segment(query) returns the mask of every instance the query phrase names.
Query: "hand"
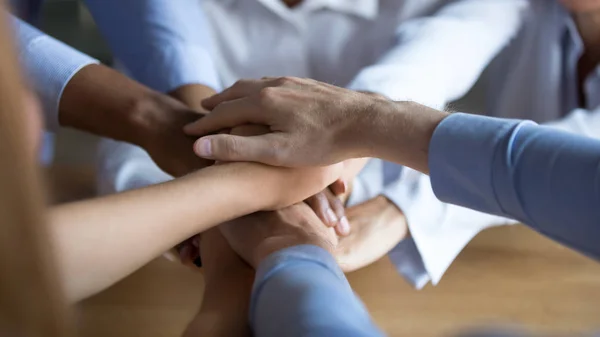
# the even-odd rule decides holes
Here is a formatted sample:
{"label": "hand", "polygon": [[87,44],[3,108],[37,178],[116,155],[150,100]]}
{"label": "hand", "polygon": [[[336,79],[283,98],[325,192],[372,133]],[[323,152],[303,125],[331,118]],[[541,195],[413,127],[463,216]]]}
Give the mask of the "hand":
{"label": "hand", "polygon": [[197,158],[192,151],[193,139],[180,132],[183,126],[199,118],[200,114],[175,99],[152,90],[105,66],[92,64],[84,67],[75,74],[65,87],[59,103],[59,121],[61,125],[74,128],[101,136],[131,143],[143,147],[151,156],[161,169],[174,176],[180,176],[209,165],[211,161]]}
{"label": "hand", "polygon": [[344,205],[351,193],[352,182],[368,161],[368,158],[362,158],[343,161],[344,168],[341,178],[322,192],[314,196],[309,198],[305,201],[315,212],[319,217],[327,226],[335,228],[336,232],[339,236],[346,236],[350,234],[351,226],[345,214],[345,210]]}
{"label": "hand", "polygon": [[321,192],[305,200],[306,204],[311,207],[311,208],[326,226],[335,228],[336,233],[341,236],[345,236],[349,234],[351,229],[348,220],[345,215],[345,209],[341,199],[337,195],[333,193],[330,186]]}
{"label": "hand", "polygon": [[284,209],[272,212],[259,212],[222,224],[219,228],[233,249],[246,261],[256,269],[262,260],[272,253],[288,247],[305,244],[316,245],[333,253],[337,244],[337,237],[332,228],[327,228],[309,207],[302,202]]}
{"label": "hand", "polygon": [[200,249],[205,262],[204,271],[205,286],[202,304],[199,312],[188,326],[183,336],[187,337],[208,336],[250,336],[251,332],[247,321],[251,291],[254,279],[254,270],[243,261],[230,247],[218,228],[214,228],[202,234]]}
{"label": "hand", "polygon": [[259,124],[268,125],[273,133],[264,136],[244,138],[222,135],[206,137],[196,142],[195,151],[199,156],[224,160],[258,161],[279,166],[300,166],[329,164],[353,157],[358,153],[354,150],[361,142],[359,138],[364,131],[360,127],[370,117],[372,105],[389,103],[389,101],[377,96],[353,91],[306,79],[288,78],[238,81],[234,86],[204,101],[203,105],[212,112],[204,119],[187,126],[184,130],[191,135],[205,135],[210,132],[243,124]]}
{"label": "hand", "polygon": [[430,140],[434,130],[448,114],[410,102],[394,102],[373,94],[357,92],[307,79],[287,78],[267,79],[239,82],[222,93],[204,101],[204,106],[212,112],[204,119],[187,126],[185,130],[188,134],[203,136],[213,131],[237,125],[250,123],[268,125],[272,133],[257,137],[237,137],[229,135],[206,136],[197,141],[194,149],[199,156],[213,159],[255,161],[281,166],[304,166],[329,164],[351,158],[364,157],[376,157],[402,164],[423,172],[428,173],[428,153]]}
{"label": "hand", "polygon": [[346,272],[350,272],[364,267],[378,260],[390,251],[403,239],[408,235],[408,230],[406,219],[400,210],[384,196],[378,196],[361,204],[347,209],[347,215],[354,231],[348,236],[340,239],[338,246],[334,255],[341,267]]}
{"label": "hand", "polygon": [[180,102],[166,95],[156,94],[149,97],[139,106],[140,130],[143,130],[139,143],[149,154],[158,166],[166,172],[176,177],[184,175],[201,168],[211,165],[212,161],[198,158],[192,151],[194,139],[181,132],[182,126],[193,120],[197,120],[201,114],[188,108]]}
{"label": "hand", "polygon": [[[289,178],[284,178],[285,182],[279,184],[278,189],[281,195],[268,195],[276,202],[270,209],[276,210],[290,205],[288,194],[295,195],[300,188],[294,185],[298,184],[298,179],[292,177],[295,175],[299,177],[307,174],[302,174],[302,171],[313,171],[316,178],[324,173],[318,171],[333,171],[336,169],[293,169],[271,168],[275,171],[274,174]],[[326,192],[321,192],[316,196],[310,197],[307,201],[312,203],[313,207],[321,219],[330,226],[335,226],[341,236],[349,231],[349,225],[347,231],[340,230],[336,219],[334,223],[327,222],[327,210],[336,207],[337,214],[345,219],[344,214],[344,208],[340,201],[328,191],[330,189],[325,189]],[[197,236],[183,242],[176,247],[176,251],[180,261],[185,265],[192,267],[195,265],[199,267],[203,265],[202,259],[198,252],[198,237]],[[244,125],[233,128],[230,132],[235,135],[250,136],[265,134],[265,127],[257,125]],[[339,183],[335,183],[331,185],[343,193],[343,189],[339,187]],[[170,258],[175,254],[169,254]],[[291,186],[286,189],[285,186]],[[341,167],[341,165],[336,166]]]}
{"label": "hand", "polygon": [[[338,180],[321,192],[307,199],[306,202],[323,222],[330,227],[334,227],[339,235],[347,235],[350,231],[350,227],[346,218],[343,204],[335,195],[345,192],[345,185],[342,180]],[[268,129],[264,126],[256,125],[243,125],[231,129],[229,133],[238,136],[256,136],[268,133]]]}

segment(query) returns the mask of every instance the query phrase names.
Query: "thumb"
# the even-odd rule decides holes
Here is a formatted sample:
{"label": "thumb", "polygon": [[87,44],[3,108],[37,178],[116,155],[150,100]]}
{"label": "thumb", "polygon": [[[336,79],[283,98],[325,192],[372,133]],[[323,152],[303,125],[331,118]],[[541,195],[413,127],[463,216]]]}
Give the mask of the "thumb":
{"label": "thumb", "polygon": [[277,161],[274,150],[277,146],[274,139],[269,134],[265,135],[247,137],[224,134],[203,137],[197,140],[194,145],[194,151],[198,156],[219,161],[227,161],[232,162],[236,161],[259,162],[271,165],[276,165]]}

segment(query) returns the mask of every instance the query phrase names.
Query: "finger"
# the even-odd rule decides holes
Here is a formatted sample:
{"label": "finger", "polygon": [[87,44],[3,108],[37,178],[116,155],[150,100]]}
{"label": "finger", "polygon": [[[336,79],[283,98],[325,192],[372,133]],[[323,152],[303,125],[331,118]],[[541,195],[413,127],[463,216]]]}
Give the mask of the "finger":
{"label": "finger", "polygon": [[351,232],[351,227],[349,222],[346,216],[342,216],[344,217],[341,217],[338,223],[335,228],[336,233],[340,236],[345,237],[343,236],[348,236]]}
{"label": "finger", "polygon": [[235,100],[222,103],[210,113],[199,119],[191,123],[184,126],[183,130],[187,135],[198,136],[205,135],[219,131],[223,129],[232,128],[240,125],[249,124],[266,124],[262,109],[258,109],[257,105],[253,103],[247,98],[240,98]]}
{"label": "finger", "polygon": [[236,161],[259,162],[275,166],[279,166],[281,155],[287,151],[279,145],[279,139],[270,134],[248,137],[222,134],[220,135],[214,135],[203,137],[197,140],[194,145],[194,151],[198,156],[219,161]]}
{"label": "finger", "polygon": [[342,179],[338,179],[329,186],[330,191],[336,196],[346,193],[347,187],[347,186],[346,182]]}
{"label": "finger", "polygon": [[334,210],[330,207],[330,203],[325,193],[321,192],[313,196],[312,196],[305,201],[307,205],[311,207],[314,212],[328,227],[332,227],[336,225],[338,221],[338,218]]}
{"label": "finger", "polygon": [[222,103],[233,100],[249,96],[260,91],[263,88],[267,86],[270,80],[260,79],[262,80],[240,80],[230,87],[219,93],[203,100],[201,103],[204,108],[208,110],[213,110],[217,106]]}
{"label": "finger", "polygon": [[335,229],[336,233],[340,236],[346,236],[350,234],[350,226],[346,216],[345,215],[345,208],[341,200],[330,191],[328,189],[325,194],[327,195],[329,205],[333,210],[338,218],[338,222],[336,222]]}
{"label": "finger", "polygon": [[335,196],[330,190],[326,189],[324,193],[327,197],[329,206],[333,210],[336,215],[338,219],[340,219],[345,216],[345,209],[343,204],[340,199]]}

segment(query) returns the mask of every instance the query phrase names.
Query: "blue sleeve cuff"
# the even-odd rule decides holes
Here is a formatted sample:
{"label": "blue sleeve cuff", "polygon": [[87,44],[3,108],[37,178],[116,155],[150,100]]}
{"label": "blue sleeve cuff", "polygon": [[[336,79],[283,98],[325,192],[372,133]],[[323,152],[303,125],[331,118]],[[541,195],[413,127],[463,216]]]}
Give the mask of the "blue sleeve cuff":
{"label": "blue sleeve cuff", "polygon": [[429,164],[431,183],[436,196],[442,201],[494,214],[504,214],[499,205],[492,176],[494,165],[500,148],[498,145],[508,133],[524,124],[533,122],[524,122],[517,120],[509,120],[459,113],[455,113],[444,119],[434,131],[429,148]]}
{"label": "blue sleeve cuff", "polygon": [[320,247],[313,245],[298,245],[281,250],[271,254],[261,262],[256,272],[255,284],[255,288],[260,287],[260,285],[275,273],[283,266],[292,261],[304,261],[320,265],[324,268],[329,270],[338,278],[346,281],[345,275],[330,252]]}
{"label": "blue sleeve cuff", "polygon": [[334,258],[328,251],[320,247],[312,245],[298,245],[281,250],[271,254],[262,261],[256,271],[256,275],[252,293],[252,297],[250,311],[250,317],[254,317],[256,302],[261,292],[263,285],[273,276],[293,263],[302,262],[321,266],[333,274],[350,289],[347,279]]}
{"label": "blue sleeve cuff", "polygon": [[45,116],[46,128],[54,131],[59,127],[58,114],[59,103],[64,89],[73,76],[86,65],[100,63],[95,59],[78,51],[59,41],[45,34],[26,23],[13,17],[12,19],[20,49],[20,60],[30,83],[40,99]]}

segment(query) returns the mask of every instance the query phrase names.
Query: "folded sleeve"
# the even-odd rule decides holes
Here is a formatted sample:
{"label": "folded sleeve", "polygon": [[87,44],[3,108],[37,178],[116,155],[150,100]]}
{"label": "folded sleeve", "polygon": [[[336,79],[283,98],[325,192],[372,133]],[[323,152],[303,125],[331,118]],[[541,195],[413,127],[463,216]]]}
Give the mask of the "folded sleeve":
{"label": "folded sleeve", "polygon": [[11,21],[18,45],[20,61],[30,84],[40,99],[45,118],[46,127],[50,130],[56,130],[59,126],[58,111],[60,99],[66,85],[77,72],[86,65],[98,63],[97,60],[72,48],[65,44],[43,33],[37,29],[15,17],[11,17]]}
{"label": "folded sleeve", "polygon": [[376,327],[363,304],[353,292],[343,273],[330,253],[317,246],[301,245],[282,250],[268,256],[258,267],[251,300],[250,317],[251,325],[256,336],[325,336],[329,337],[376,336],[383,336],[382,332]]}
{"label": "folded sleeve", "polygon": [[187,84],[202,84],[217,90],[222,88],[211,56],[212,44],[205,17],[199,1],[166,0],[85,0],[100,30],[107,41],[114,55],[132,77],[157,91],[168,92]]}
{"label": "folded sleeve", "polygon": [[525,121],[507,120],[464,114],[453,114],[442,121],[435,131],[430,144],[429,162],[432,185],[436,195],[440,200],[485,212],[511,217],[520,221],[547,236],[597,259],[600,259],[600,148],[600,140],[584,137]]}
{"label": "folded sleeve", "polygon": [[394,100],[413,101],[435,108],[441,108],[450,101],[460,98],[471,88],[487,65],[502,49],[516,33],[521,25],[523,15],[528,5],[527,0],[461,0],[450,3],[431,16],[417,18],[404,22],[398,27],[396,43],[377,63],[362,70],[348,87],[352,89],[380,93]]}

